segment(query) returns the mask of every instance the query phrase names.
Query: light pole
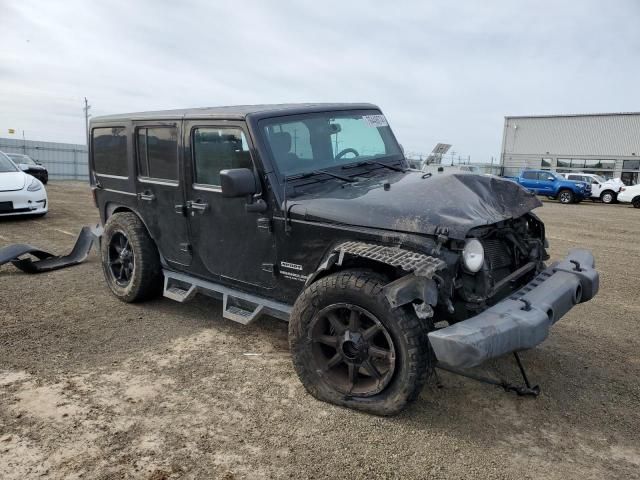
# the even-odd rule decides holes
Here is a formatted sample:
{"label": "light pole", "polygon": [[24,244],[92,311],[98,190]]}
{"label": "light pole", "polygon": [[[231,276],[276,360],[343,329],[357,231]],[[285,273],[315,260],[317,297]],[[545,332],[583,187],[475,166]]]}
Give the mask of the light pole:
{"label": "light pole", "polygon": [[85,123],[86,137],[87,147],[89,143],[89,116],[90,118],[89,110],[91,107],[88,103],[88,101],[86,97],[84,97],[84,108],[83,108],[85,116]]}

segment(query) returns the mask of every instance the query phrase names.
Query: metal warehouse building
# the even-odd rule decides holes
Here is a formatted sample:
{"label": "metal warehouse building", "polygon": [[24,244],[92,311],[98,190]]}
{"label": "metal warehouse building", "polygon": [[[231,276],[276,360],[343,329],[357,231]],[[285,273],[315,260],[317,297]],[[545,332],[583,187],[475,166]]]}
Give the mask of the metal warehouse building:
{"label": "metal warehouse building", "polygon": [[575,171],[598,174],[608,178],[619,177],[627,184],[638,184],[640,172],[640,113],[613,113],[607,114],[552,115],[544,116],[506,116],[504,126],[501,158],[505,176],[516,176],[522,168],[550,169],[561,173]]}

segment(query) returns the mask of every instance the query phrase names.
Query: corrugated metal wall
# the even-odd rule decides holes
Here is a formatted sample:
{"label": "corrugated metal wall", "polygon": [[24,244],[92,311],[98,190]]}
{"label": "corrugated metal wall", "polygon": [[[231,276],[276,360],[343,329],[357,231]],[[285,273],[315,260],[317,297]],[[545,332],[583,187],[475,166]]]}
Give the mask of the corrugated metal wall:
{"label": "corrugated metal wall", "polygon": [[623,114],[529,117],[505,117],[505,127],[503,147],[503,153],[519,155],[535,154],[542,155],[548,153],[553,155],[619,157],[640,155],[640,113]]}
{"label": "corrugated metal wall", "polygon": [[50,142],[46,142],[16,139],[0,138],[0,151],[7,153],[23,153],[40,162],[48,169],[50,180],[81,180],[88,181],[88,162],[87,149],[86,145]]}
{"label": "corrugated metal wall", "polygon": [[515,176],[524,168],[546,168],[560,172],[583,171],[600,174],[606,177],[621,177],[626,184],[635,184],[640,176],[640,113],[620,113],[618,114],[603,114],[518,117],[505,117],[502,153],[501,157],[505,175]]}

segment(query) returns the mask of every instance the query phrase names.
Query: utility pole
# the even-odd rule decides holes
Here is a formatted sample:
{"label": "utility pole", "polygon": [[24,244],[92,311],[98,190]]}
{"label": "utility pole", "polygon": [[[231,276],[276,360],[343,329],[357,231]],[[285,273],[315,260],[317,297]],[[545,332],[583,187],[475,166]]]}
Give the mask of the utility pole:
{"label": "utility pole", "polygon": [[23,152],[26,156],[26,146],[25,133],[23,128],[22,132],[23,144]]}
{"label": "utility pole", "polygon": [[89,116],[90,118],[89,110],[91,107],[88,103],[88,101],[86,97],[84,97],[84,108],[83,108],[85,116],[85,123],[86,137],[87,147],[89,143]]}

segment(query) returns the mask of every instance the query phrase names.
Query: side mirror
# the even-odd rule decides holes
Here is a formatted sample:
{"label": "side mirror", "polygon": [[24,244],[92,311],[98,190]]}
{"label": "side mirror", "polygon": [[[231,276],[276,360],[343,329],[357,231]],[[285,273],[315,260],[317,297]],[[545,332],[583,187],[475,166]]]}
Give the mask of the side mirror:
{"label": "side mirror", "polygon": [[24,171],[28,171],[29,170],[29,166],[26,164],[20,164],[18,165],[20,169]]}
{"label": "side mirror", "polygon": [[550,176],[549,176],[545,179],[548,181],[554,181],[555,179],[554,177]]}
{"label": "side mirror", "polygon": [[240,168],[236,169],[220,170],[220,176],[222,196],[230,198],[253,195],[258,192],[257,180],[252,170],[245,168]]}

